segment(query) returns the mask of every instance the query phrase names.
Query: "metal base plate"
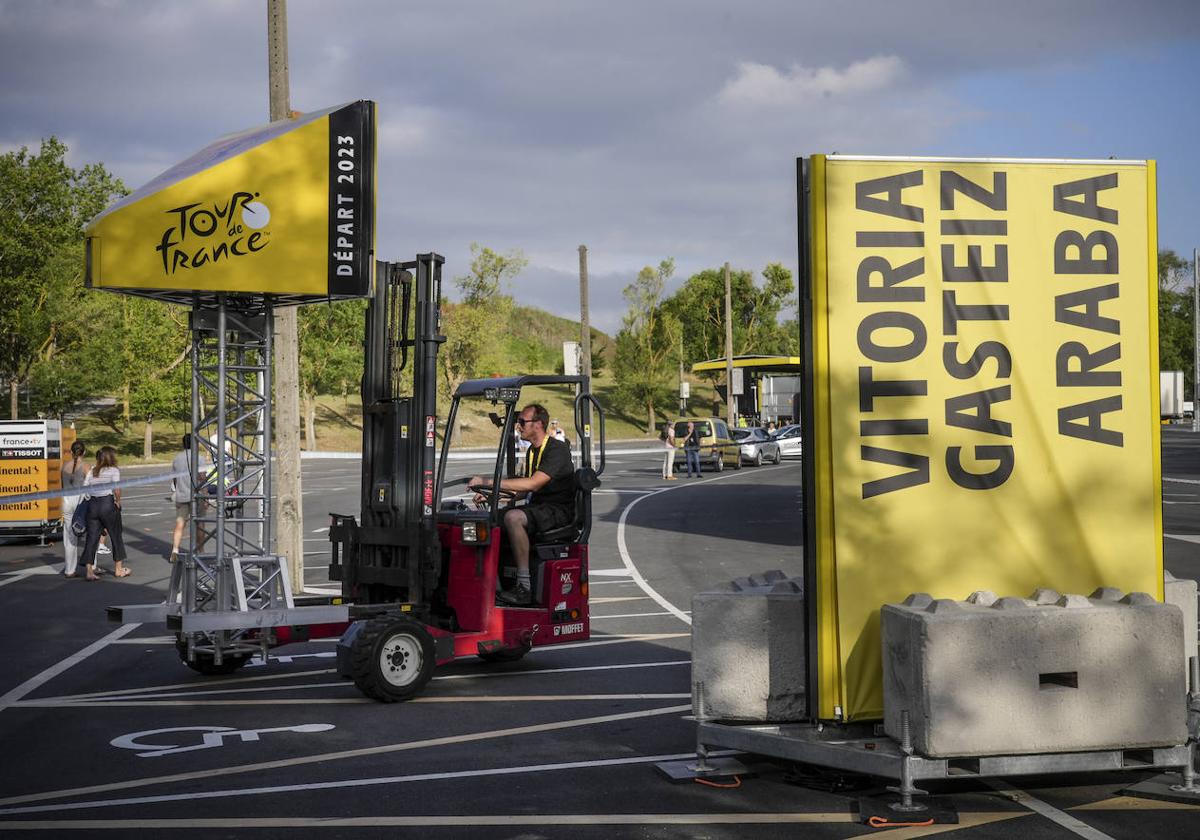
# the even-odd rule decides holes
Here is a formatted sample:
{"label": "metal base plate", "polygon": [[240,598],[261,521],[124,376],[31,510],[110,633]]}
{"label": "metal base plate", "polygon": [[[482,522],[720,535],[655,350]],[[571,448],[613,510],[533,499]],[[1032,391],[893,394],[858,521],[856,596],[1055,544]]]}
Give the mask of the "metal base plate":
{"label": "metal base plate", "polygon": [[[886,823],[925,823],[931,819],[933,824],[959,824],[958,810],[948,799],[934,797],[914,797],[913,804],[922,806],[923,810],[904,811],[892,807],[900,802],[899,795],[880,795],[882,796],[862,797],[858,800],[860,822],[878,828],[887,827]],[[878,822],[872,824],[872,817]]]}
{"label": "metal base plate", "polygon": [[1120,793],[1127,796],[1187,804],[1200,805],[1200,791],[1192,792],[1173,790],[1172,786],[1178,786],[1182,784],[1182,775],[1177,773],[1166,773],[1149,779],[1124,789]]}
{"label": "metal base plate", "polygon": [[729,780],[736,776],[743,778],[753,775],[749,768],[733,757],[711,757],[706,760],[707,770],[696,770],[698,758],[691,758],[678,761],[662,762],[655,765],[660,772],[673,782],[682,782],[696,779],[717,780]]}

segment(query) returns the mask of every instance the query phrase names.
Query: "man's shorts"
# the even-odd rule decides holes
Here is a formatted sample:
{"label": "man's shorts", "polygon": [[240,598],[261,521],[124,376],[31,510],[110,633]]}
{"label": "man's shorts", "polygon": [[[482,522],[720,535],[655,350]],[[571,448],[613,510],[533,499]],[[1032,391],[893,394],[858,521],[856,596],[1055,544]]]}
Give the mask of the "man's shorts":
{"label": "man's shorts", "polygon": [[525,528],[531,539],[538,534],[548,532],[564,526],[572,522],[574,518],[573,507],[561,505],[533,504],[520,508],[525,514]]}
{"label": "man's shorts", "polygon": [[191,517],[191,503],[175,503],[176,514],[176,518],[185,522],[189,521]]}

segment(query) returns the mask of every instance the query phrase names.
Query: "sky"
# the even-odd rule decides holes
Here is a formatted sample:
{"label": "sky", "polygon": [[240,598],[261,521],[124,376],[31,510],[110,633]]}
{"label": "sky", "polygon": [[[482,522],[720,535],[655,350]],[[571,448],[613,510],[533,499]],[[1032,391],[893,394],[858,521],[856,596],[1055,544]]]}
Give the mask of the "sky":
{"label": "sky", "polygon": [[[1189,257],[1200,244],[1200,48],[1200,3],[1115,0],[826,0],[604,0],[431,0],[290,0],[288,6],[291,107],[302,112],[363,98],[379,103],[378,257],[399,260],[430,250],[445,254],[450,277],[466,272],[472,241],[499,251],[522,250],[530,263],[510,289],[517,301],[578,319],[578,245],[588,245],[591,323],[611,333],[620,328],[624,288],[642,267],[670,257],[677,263],[672,289],[694,272],[725,263],[757,273],[771,261],[796,269],[795,159],[817,153],[966,157],[1151,158],[1158,160],[1159,245]],[[134,189],[221,135],[267,122],[266,0],[0,2],[0,153],[55,135],[69,144],[71,163],[101,162]]]}

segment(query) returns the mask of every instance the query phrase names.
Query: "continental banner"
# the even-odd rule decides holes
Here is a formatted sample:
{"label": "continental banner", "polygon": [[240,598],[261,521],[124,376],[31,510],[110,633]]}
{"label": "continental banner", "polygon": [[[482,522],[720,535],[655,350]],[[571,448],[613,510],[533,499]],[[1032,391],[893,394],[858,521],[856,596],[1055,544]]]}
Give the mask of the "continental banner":
{"label": "continental banner", "polygon": [[[373,102],[360,101],[277,122],[222,138],[164,173],[94,218],[87,227],[87,282],[91,287],[152,291],[169,298],[172,292],[230,292],[312,297],[359,297],[371,294],[374,266],[375,168],[375,111]],[[186,301],[186,293],[173,296]]]}
{"label": "continental banner", "polygon": [[816,156],[806,162],[809,285],[806,312],[812,341],[808,479],[813,490],[808,542],[811,604],[815,603],[816,717],[849,720],[880,718],[883,710],[879,607],[917,592],[960,600],[978,589],[1025,597],[1039,587],[1085,594],[1102,585],[1163,596],[1158,408],[1155,192],[1154,162],[900,159]]}
{"label": "continental banner", "polygon": [[[61,427],[59,421],[0,421],[0,497],[61,489]],[[61,500],[56,498],[0,505],[0,534],[6,527],[38,525],[56,520],[61,517]]]}

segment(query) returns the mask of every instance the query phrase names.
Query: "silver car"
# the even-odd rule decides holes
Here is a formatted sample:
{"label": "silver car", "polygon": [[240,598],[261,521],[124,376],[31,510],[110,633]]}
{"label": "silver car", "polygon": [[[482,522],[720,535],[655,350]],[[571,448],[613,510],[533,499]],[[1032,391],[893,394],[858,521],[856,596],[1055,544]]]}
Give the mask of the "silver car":
{"label": "silver car", "polygon": [[742,462],[760,466],[766,461],[776,464],[780,463],[782,456],[779,446],[764,429],[757,428],[730,429],[733,440],[740,445],[740,458]]}
{"label": "silver car", "polygon": [[802,431],[800,425],[794,424],[779,429],[772,439],[777,443],[782,457],[800,457],[802,453]]}

